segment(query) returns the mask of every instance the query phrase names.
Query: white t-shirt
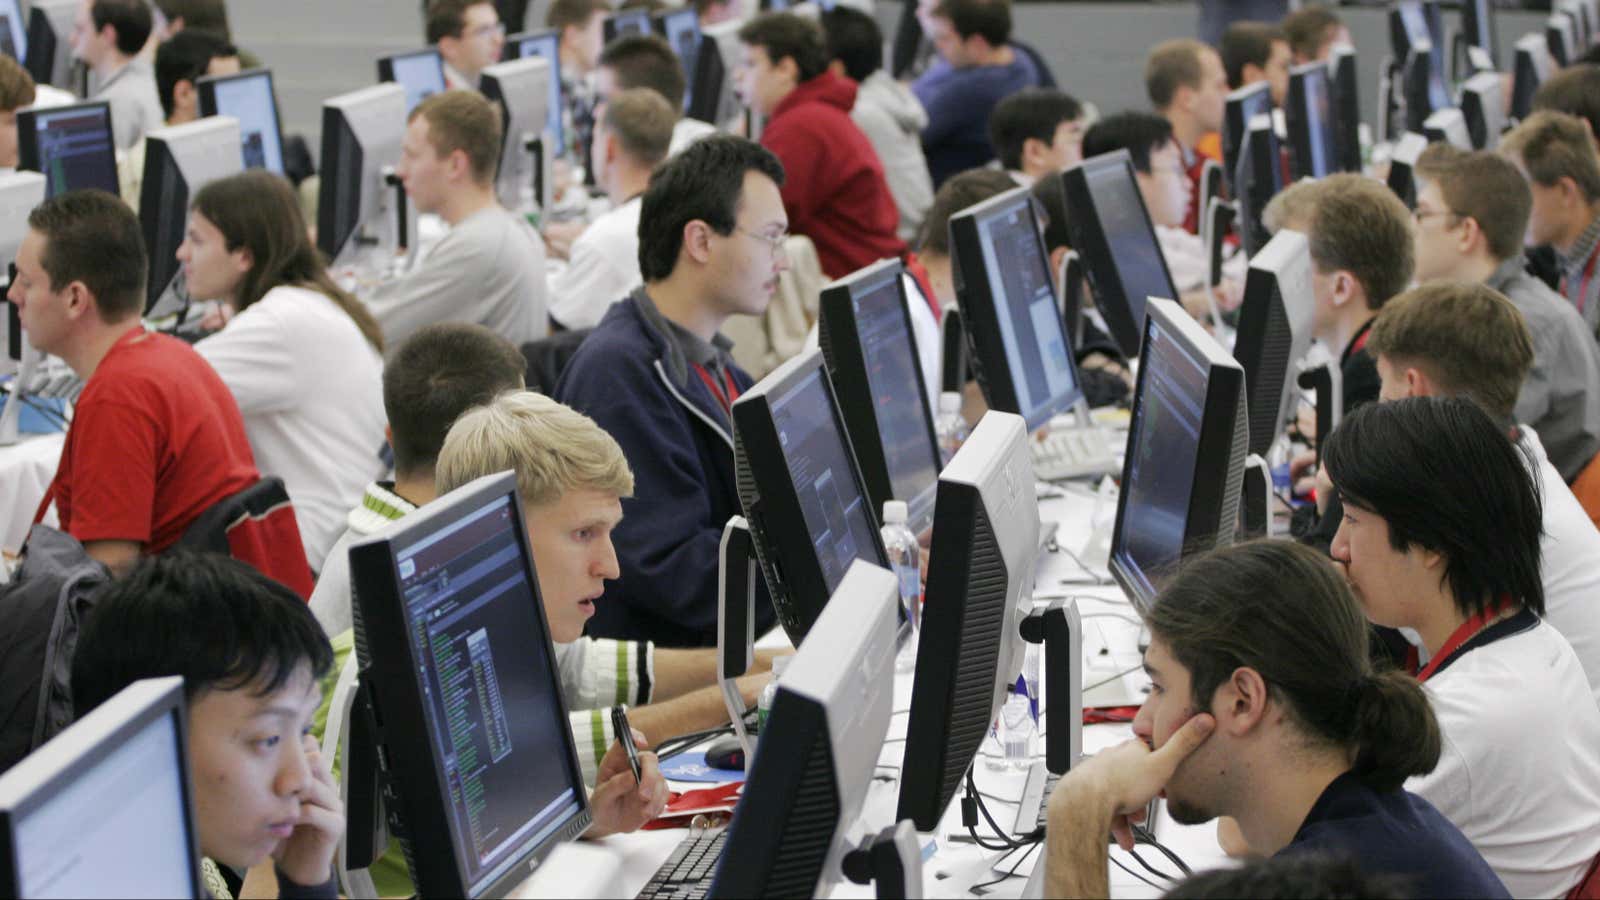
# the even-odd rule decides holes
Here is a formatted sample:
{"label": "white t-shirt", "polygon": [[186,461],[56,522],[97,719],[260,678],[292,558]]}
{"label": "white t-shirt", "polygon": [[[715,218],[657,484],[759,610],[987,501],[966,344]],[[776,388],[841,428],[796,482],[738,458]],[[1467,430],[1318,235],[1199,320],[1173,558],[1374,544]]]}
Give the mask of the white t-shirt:
{"label": "white t-shirt", "polygon": [[1578,659],[1565,639],[1548,624],[1541,622],[1461,655],[1425,683],[1442,731],[1442,753],[1435,771],[1408,780],[1405,788],[1427,799],[1469,839],[1515,897],[1562,897],[1576,885],[1600,852],[1600,715]]}
{"label": "white t-shirt", "polygon": [[385,417],[382,393],[382,359],[347,314],[322,292],[280,285],[233,318],[223,330],[197,343],[194,348],[213,366],[238,403],[259,471],[282,478],[292,501],[308,561],[317,571],[345,526],[346,513],[361,500],[365,485],[381,476],[385,467],[379,455],[385,443]]}
{"label": "white t-shirt", "polygon": [[642,199],[636,197],[603,214],[587,227],[571,246],[568,266],[549,277],[550,316],[563,326],[573,330],[596,326],[608,308],[642,284],[638,258],[639,247],[638,232]]}
{"label": "white t-shirt", "polygon": [[1600,533],[1548,458],[1536,433],[1526,425],[1519,426],[1522,448],[1533,457],[1543,504],[1543,523],[1541,576],[1545,594],[1546,619],[1570,644],[1586,674],[1596,703],[1600,705]]}

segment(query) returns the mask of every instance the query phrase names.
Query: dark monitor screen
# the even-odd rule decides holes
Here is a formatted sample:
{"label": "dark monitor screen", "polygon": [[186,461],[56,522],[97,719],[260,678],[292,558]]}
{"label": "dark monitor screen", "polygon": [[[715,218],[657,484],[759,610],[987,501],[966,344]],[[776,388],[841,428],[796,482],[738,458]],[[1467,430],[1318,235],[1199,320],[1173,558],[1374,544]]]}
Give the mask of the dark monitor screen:
{"label": "dark monitor screen", "polygon": [[1544,62],[1547,53],[1543,36],[1536,34],[1529,34],[1515,43],[1511,97],[1508,111],[1511,118],[1519,120],[1525,118],[1532,112],[1534,95],[1547,74]]}
{"label": "dark monitor screen", "polygon": [[4,0],[0,5],[0,18],[5,19],[0,25],[0,51],[20,63],[25,63],[28,48],[27,39],[27,20],[23,12],[20,0]]}
{"label": "dark monitor screen", "polygon": [[530,34],[514,35],[508,38],[506,58],[524,58],[535,56],[550,62],[549,94],[545,129],[550,136],[558,155],[565,147],[563,120],[563,107],[559,50],[559,33],[554,30]]}
{"label": "dark monitor screen", "polygon": [[1286,115],[1292,150],[1295,178],[1321,178],[1339,170],[1334,137],[1327,66],[1314,62],[1291,70],[1288,104]]}
{"label": "dark monitor screen", "polygon": [[1427,52],[1430,66],[1442,80],[1444,73],[1444,38],[1441,15],[1436,0],[1400,0],[1391,8],[1390,21],[1391,48],[1395,61],[1403,61],[1424,41],[1429,42]]}
{"label": "dark monitor screen", "polygon": [[[1091,208],[1080,214],[1074,202],[1075,190],[1068,186],[1069,230],[1097,227],[1100,233],[1098,240],[1074,241],[1073,246],[1079,251],[1100,309],[1125,356],[1135,358],[1139,352],[1147,297],[1176,298],[1177,293],[1125,150],[1083,162],[1079,177],[1070,170],[1063,182],[1074,186],[1081,180]],[[1085,253],[1085,245],[1104,248]]]}
{"label": "dark monitor screen", "polygon": [[695,92],[694,80],[698,66],[700,39],[699,17],[694,4],[682,8],[670,10],[657,14],[657,28],[676,54],[685,74],[685,88],[684,101],[686,110]]}
{"label": "dark monitor screen", "polygon": [[1231,194],[1237,196],[1238,190],[1235,181],[1239,155],[1242,151],[1249,123],[1255,116],[1270,113],[1272,109],[1272,101],[1269,84],[1264,81],[1237,89],[1228,95],[1225,105],[1224,129],[1222,133],[1224,178]]}
{"label": "dark monitor screen", "polygon": [[446,86],[442,60],[437,51],[431,48],[423,50],[388,56],[379,60],[379,80],[396,82],[404,87],[407,97],[406,107],[408,112],[427,97],[445,90]]}
{"label": "dark monitor screen", "polygon": [[1485,51],[1494,64],[1498,64],[1498,45],[1494,24],[1493,3],[1489,0],[1461,0],[1462,31],[1466,42]]}
{"label": "dark monitor screen", "polygon": [[118,194],[120,190],[115,157],[115,148],[109,104],[102,101],[50,108],[27,108],[18,112],[19,168],[41,172],[47,179],[46,196],[51,197],[72,190],[95,188]]}
{"label": "dark monitor screen", "polygon": [[280,175],[284,173],[282,142],[276,101],[271,72],[265,69],[228,76],[208,76],[198,81],[202,115],[228,115],[239,120],[243,163],[246,168],[263,168]]}
{"label": "dark monitor screen", "polygon": [[630,9],[616,11],[604,20],[603,35],[607,44],[620,37],[630,35],[649,35],[651,31],[650,15],[648,9]]}

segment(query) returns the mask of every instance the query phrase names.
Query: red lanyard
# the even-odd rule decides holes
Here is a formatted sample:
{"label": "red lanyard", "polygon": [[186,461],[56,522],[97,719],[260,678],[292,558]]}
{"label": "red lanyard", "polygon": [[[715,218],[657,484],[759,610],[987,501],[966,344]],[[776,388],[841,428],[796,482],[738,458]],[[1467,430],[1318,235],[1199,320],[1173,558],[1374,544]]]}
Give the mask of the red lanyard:
{"label": "red lanyard", "polygon": [[[1584,313],[1590,285],[1596,269],[1597,262],[1600,262],[1600,246],[1597,246],[1591,254],[1585,267],[1584,272],[1577,295],[1571,299],[1580,315]],[[1567,286],[1567,279],[1563,278],[1562,288],[1564,293]]]}
{"label": "red lanyard", "polygon": [[722,372],[725,388],[719,387],[710,372],[700,364],[696,363],[692,366],[724,411],[731,417],[731,405],[740,397],[740,392],[731,375],[725,368]]}
{"label": "red lanyard", "polygon": [[1408,666],[1416,675],[1419,681],[1425,682],[1456,652],[1466,643],[1489,626],[1503,613],[1513,605],[1510,597],[1502,597],[1496,604],[1472,616],[1455,630],[1439,651],[1420,672],[1416,672],[1418,661],[1418,657],[1414,647],[1409,655]]}

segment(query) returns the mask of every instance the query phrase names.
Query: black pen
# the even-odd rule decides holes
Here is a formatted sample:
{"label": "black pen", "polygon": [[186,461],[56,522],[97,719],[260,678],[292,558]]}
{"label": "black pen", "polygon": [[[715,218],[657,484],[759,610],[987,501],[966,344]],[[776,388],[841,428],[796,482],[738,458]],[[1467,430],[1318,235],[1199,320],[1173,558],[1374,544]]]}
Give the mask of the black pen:
{"label": "black pen", "polygon": [[642,782],[642,775],[637,748],[634,741],[633,732],[626,716],[624,707],[620,706],[612,707],[612,723],[614,731],[626,754],[630,768],[635,778],[636,784]]}

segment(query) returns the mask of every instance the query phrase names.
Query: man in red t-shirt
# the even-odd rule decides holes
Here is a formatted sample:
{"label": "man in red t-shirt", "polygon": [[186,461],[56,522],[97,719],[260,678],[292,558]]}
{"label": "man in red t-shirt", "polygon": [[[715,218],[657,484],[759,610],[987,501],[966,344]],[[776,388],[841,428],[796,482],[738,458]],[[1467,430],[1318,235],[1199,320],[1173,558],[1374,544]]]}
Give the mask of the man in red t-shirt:
{"label": "man in red t-shirt", "polygon": [[1222,163],[1219,133],[1222,127],[1228,90],[1227,73],[1220,55],[1211,47],[1192,39],[1169,40],[1153,47],[1147,59],[1145,73],[1147,93],[1156,112],[1170,122],[1183,154],[1184,166],[1191,181],[1193,194],[1184,229],[1198,233],[1202,211],[1199,196],[1203,180],[1201,176],[1206,160]]}
{"label": "man in red t-shirt", "polygon": [[62,528],[83,543],[88,554],[122,575],[144,554],[157,554],[173,545],[204,510],[260,480],[237,405],[215,372],[189,345],[165,335],[145,332],[140,321],[146,287],[146,257],[138,219],[120,199],[101,191],[74,191],[47,200],[28,215],[29,230],[17,253],[16,278],[7,292],[34,347],[61,358],[85,383],[66,438],[55,480],[38,513],[40,519],[53,498]]}

